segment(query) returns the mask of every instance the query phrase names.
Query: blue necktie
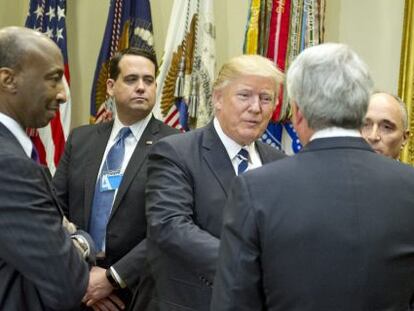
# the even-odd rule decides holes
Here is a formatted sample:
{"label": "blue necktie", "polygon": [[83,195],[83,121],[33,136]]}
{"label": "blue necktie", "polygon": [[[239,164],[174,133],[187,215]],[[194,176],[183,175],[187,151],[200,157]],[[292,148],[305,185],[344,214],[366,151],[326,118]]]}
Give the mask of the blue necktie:
{"label": "blue necktie", "polygon": [[248,167],[249,153],[246,149],[242,148],[238,153],[236,156],[240,161],[239,165],[238,166],[238,175],[239,175],[247,170]]}
{"label": "blue necktie", "polygon": [[90,220],[89,232],[95,243],[98,250],[102,250],[106,232],[106,228],[112,207],[113,201],[114,201],[115,189],[102,191],[101,189],[102,177],[106,175],[110,172],[120,172],[122,165],[125,152],[125,140],[131,133],[130,127],[124,127],[119,132],[114,144],[109,151],[102,167],[98,180],[96,184]]}

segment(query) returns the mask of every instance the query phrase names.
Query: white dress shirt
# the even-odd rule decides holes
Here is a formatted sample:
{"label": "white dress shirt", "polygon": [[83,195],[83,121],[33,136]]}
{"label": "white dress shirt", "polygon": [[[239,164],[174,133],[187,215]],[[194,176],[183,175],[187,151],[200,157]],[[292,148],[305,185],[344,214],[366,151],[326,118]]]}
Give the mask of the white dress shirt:
{"label": "white dress shirt", "polygon": [[250,170],[262,166],[262,162],[255,146],[255,142],[253,142],[247,146],[243,146],[237,143],[229,137],[224,133],[218,120],[214,117],[213,124],[215,129],[219,137],[225,148],[232,163],[234,171],[238,176],[238,166],[241,161],[237,156],[237,155],[241,148],[247,149],[249,153],[249,160],[247,170]]}
{"label": "white dress shirt", "polygon": [[11,131],[11,132],[16,138],[22,147],[24,151],[29,158],[31,158],[32,148],[33,150],[33,145],[31,140],[22,127],[19,123],[12,118],[2,113],[0,113],[0,122],[7,128]]}
{"label": "white dress shirt", "polygon": [[354,129],[348,129],[337,127],[330,127],[320,130],[317,131],[311,136],[310,141],[320,138],[339,137],[362,137],[359,131]]}
{"label": "white dress shirt", "polygon": [[[123,175],[129,162],[136,147],[144,131],[152,116],[151,112],[147,117],[129,126],[131,130],[132,134],[125,138],[125,152],[120,173]],[[106,159],[107,154],[111,148],[115,143],[118,134],[121,129],[126,126],[122,124],[118,117],[115,115],[114,123],[111,132],[104,154],[102,158],[100,168],[97,177],[97,181],[99,181],[99,176]],[[115,200],[118,190],[116,188],[112,204]],[[103,245],[103,249],[105,249],[105,239],[104,237]]]}

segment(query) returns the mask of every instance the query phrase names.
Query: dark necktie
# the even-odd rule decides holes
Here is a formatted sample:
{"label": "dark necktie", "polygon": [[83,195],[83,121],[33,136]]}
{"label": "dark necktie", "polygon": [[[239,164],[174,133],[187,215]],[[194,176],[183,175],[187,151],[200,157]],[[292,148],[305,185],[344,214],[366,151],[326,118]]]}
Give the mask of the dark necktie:
{"label": "dark necktie", "polygon": [[35,146],[34,145],[32,146],[31,159],[33,160],[37,163],[40,163],[39,156],[39,155]]}
{"label": "dark necktie", "polygon": [[246,149],[242,148],[238,153],[236,156],[240,161],[239,165],[238,166],[238,175],[239,175],[246,171],[248,167],[249,153]]}
{"label": "dark necktie", "polygon": [[[118,187],[110,190],[106,189],[103,189],[103,179],[108,180],[108,176],[112,173],[120,174],[121,169],[125,152],[125,140],[131,133],[130,127],[124,127],[119,132],[114,144],[109,151],[102,167],[98,180],[96,184],[90,220],[89,232],[95,243],[98,250],[103,250],[103,242],[105,237],[107,224],[113,204],[115,191]],[[119,179],[118,184],[121,182]]]}

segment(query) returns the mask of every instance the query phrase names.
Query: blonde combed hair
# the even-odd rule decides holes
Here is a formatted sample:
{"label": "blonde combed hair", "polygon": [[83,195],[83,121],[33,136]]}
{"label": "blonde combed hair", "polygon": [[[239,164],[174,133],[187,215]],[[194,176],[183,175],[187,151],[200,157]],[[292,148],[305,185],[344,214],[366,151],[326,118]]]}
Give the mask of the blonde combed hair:
{"label": "blonde combed hair", "polygon": [[278,94],[280,85],[284,80],[284,75],[271,60],[259,55],[241,55],[231,59],[222,66],[213,85],[213,90],[215,91],[221,89],[227,85],[227,84],[241,76],[251,75],[270,78],[274,81],[275,88],[275,98]]}

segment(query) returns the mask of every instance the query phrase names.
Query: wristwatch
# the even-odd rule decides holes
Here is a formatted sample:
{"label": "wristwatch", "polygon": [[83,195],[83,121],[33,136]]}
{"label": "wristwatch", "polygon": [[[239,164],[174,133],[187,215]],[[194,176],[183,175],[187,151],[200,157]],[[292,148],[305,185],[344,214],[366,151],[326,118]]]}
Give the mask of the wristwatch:
{"label": "wristwatch", "polygon": [[120,287],[118,283],[115,279],[111,272],[111,270],[112,269],[108,268],[105,273],[107,278],[110,283],[114,288],[115,289],[119,289],[119,287]]}

